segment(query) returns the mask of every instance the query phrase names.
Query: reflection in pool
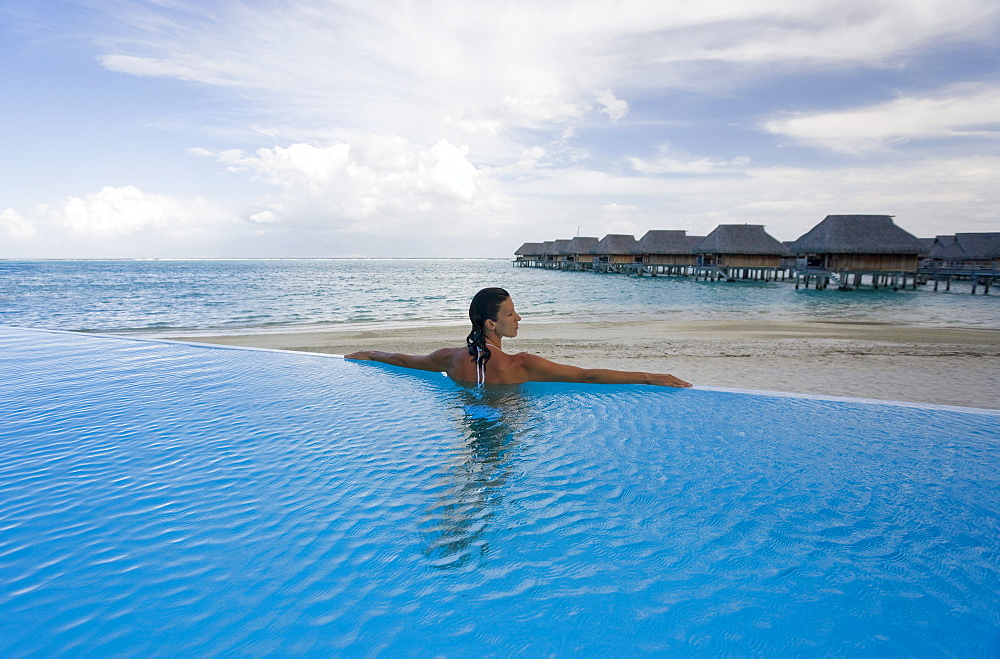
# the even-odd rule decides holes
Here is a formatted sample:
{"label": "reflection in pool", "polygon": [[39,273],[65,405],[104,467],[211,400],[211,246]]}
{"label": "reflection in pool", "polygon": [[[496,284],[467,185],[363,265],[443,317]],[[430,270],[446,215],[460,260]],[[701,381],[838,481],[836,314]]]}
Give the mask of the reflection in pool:
{"label": "reflection in pool", "polygon": [[986,411],[718,391],[544,384],[476,391],[457,386],[444,377],[327,357],[0,328],[0,654],[513,654],[996,654],[1000,646],[1000,469],[1000,413]]}
{"label": "reflection in pool", "polygon": [[505,484],[515,465],[513,458],[519,433],[524,429],[528,413],[528,403],[517,387],[500,386],[481,390],[456,387],[453,407],[461,442],[457,447],[459,458],[442,478],[441,496],[428,513],[422,527],[428,538],[425,553],[433,567],[445,569],[459,567],[488,553],[488,530],[490,521],[502,504]]}

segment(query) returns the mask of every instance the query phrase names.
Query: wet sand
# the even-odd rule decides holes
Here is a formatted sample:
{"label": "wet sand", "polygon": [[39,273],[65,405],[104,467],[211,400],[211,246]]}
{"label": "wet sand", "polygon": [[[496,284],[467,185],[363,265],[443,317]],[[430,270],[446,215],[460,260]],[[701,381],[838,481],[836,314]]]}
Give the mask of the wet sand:
{"label": "wet sand", "polygon": [[[583,366],[671,373],[698,385],[869,398],[1000,409],[1000,330],[961,329],[852,323],[794,323],[726,320],[722,321],[522,322],[518,338],[505,340],[504,347],[507,352],[531,351],[553,360]],[[194,337],[178,337],[187,341],[340,354],[366,348],[423,355],[439,347],[463,345],[467,328],[465,324],[429,327]]]}

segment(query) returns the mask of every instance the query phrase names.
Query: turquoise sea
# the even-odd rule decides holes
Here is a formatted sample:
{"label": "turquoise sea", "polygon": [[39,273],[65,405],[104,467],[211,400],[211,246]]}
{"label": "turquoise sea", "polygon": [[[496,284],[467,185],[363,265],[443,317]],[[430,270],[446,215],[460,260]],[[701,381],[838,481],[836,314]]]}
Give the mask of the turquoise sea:
{"label": "turquoise sea", "polygon": [[905,291],[876,291],[796,290],[790,282],[698,282],[681,278],[641,278],[512,267],[508,260],[411,260],[314,260],[0,261],[0,325],[145,336],[311,330],[393,325],[427,325],[465,321],[470,297],[481,287],[498,285],[509,289],[525,322],[545,322],[572,319],[733,319],[910,324],[943,327],[1000,328],[1000,294],[970,295],[968,284],[957,283],[950,292],[934,292],[927,286]]}

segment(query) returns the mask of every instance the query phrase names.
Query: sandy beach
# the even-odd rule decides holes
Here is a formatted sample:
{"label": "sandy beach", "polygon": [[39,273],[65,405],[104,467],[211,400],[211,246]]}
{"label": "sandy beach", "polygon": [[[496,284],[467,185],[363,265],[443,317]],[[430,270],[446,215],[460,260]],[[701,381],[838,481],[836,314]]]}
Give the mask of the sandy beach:
{"label": "sandy beach", "polygon": [[[869,398],[1000,409],[1000,330],[961,329],[852,323],[725,321],[522,322],[519,336],[504,343],[507,352],[531,351],[553,360],[583,366],[671,373],[698,385]],[[448,326],[196,337],[183,340],[221,344],[339,354],[367,348],[423,355],[441,346],[464,345],[465,324]]]}

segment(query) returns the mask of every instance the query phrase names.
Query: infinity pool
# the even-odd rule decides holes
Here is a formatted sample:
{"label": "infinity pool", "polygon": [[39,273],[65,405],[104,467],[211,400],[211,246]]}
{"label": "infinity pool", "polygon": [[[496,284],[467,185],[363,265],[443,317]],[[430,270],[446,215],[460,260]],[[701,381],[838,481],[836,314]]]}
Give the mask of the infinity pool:
{"label": "infinity pool", "polygon": [[718,655],[989,655],[1000,653],[1000,412],[698,389],[534,384],[476,392],[443,377],[323,356],[0,328],[0,655],[356,654],[413,655],[613,655],[655,653]]}

